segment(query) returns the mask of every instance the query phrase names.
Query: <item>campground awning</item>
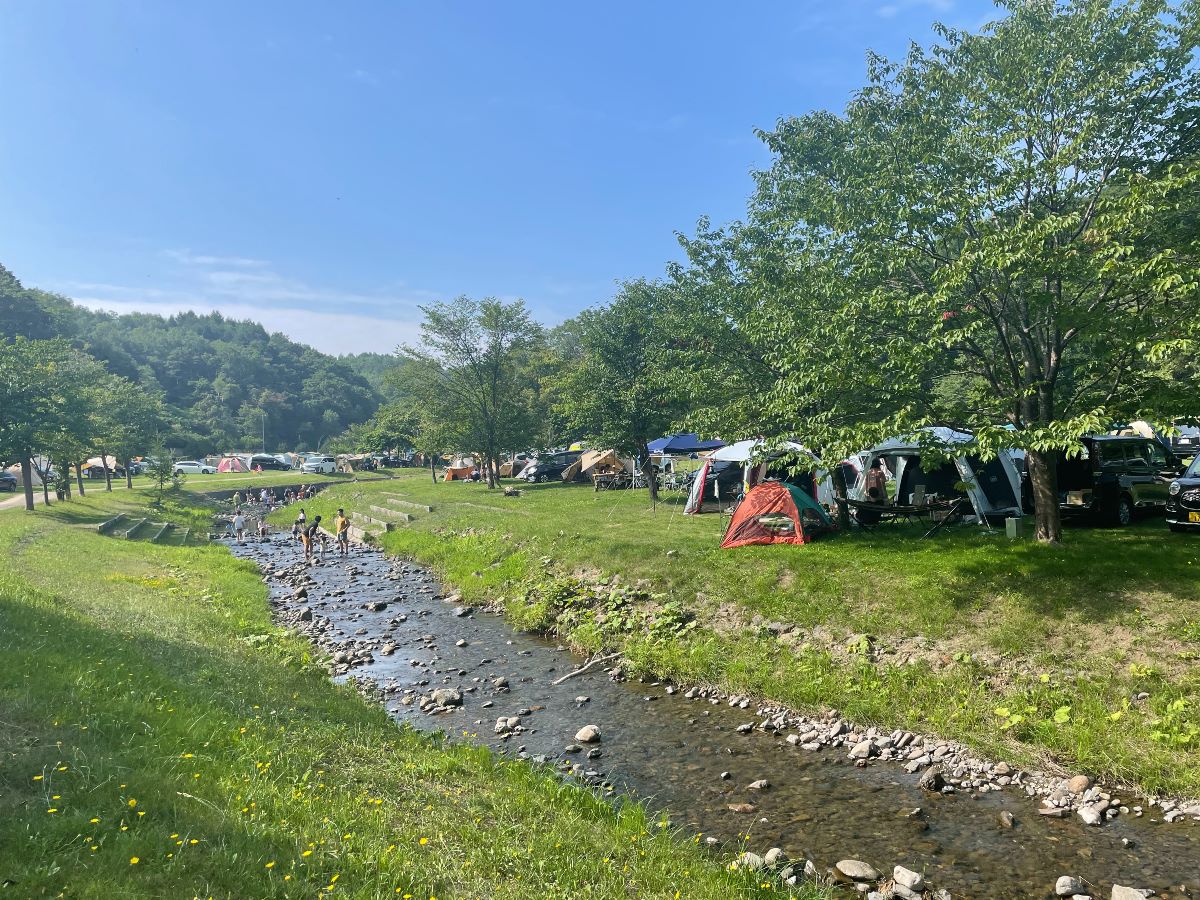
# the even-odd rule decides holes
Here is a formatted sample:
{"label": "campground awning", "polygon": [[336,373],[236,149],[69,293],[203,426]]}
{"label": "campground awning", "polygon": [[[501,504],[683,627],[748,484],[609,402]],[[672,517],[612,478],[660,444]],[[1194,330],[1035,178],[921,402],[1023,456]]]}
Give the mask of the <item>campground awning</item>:
{"label": "campground awning", "polygon": [[669,435],[649,442],[647,446],[651,453],[682,454],[699,453],[717,449],[726,445],[722,440],[701,440],[696,433],[685,433]]}

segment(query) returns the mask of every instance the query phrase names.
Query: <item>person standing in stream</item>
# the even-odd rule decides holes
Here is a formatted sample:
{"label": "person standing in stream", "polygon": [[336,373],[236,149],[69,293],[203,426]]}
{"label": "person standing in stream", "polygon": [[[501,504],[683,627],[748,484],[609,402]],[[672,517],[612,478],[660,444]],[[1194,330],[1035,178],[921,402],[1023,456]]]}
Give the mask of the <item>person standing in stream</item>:
{"label": "person standing in stream", "polygon": [[307,522],[306,514],[303,507],[301,507],[293,527],[293,535],[299,539],[302,539]]}
{"label": "person standing in stream", "polygon": [[346,516],[343,508],[338,508],[334,523],[338,550],[340,555],[344,556],[348,554],[348,546],[350,519]]}
{"label": "person standing in stream", "polygon": [[304,551],[306,561],[311,562],[313,554],[313,548],[314,540],[318,537],[320,529],[321,515],[316,515],[310,525],[302,531],[302,540]]}

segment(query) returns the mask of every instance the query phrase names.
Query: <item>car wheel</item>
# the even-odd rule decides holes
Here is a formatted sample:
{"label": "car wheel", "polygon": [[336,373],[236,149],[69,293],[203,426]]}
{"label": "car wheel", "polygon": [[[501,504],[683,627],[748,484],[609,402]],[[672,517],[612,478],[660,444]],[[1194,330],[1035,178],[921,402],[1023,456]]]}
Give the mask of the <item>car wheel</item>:
{"label": "car wheel", "polygon": [[544,475],[538,475],[536,479],[537,483],[546,483],[548,480],[548,476]]}
{"label": "car wheel", "polygon": [[212,469],[202,469],[200,474],[206,475],[210,475],[214,473]]}
{"label": "car wheel", "polygon": [[1126,527],[1132,524],[1134,516],[1134,507],[1130,498],[1123,494],[1119,499],[1116,509],[1115,524],[1119,527]]}

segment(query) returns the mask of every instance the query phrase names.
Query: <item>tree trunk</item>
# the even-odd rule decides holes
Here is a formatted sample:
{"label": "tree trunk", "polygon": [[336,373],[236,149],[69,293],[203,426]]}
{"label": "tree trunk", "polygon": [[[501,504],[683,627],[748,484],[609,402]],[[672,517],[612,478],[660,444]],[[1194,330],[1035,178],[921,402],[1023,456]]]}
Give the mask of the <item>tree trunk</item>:
{"label": "tree trunk", "polygon": [[834,491],[836,511],[836,523],[839,529],[846,533],[850,528],[850,522],[849,507],[847,501],[847,488],[844,470],[841,465],[834,465],[830,472]]}
{"label": "tree trunk", "polygon": [[1059,503],[1057,476],[1057,465],[1059,456],[1058,452],[1046,452],[1028,451],[1026,455],[1027,469],[1033,496],[1035,523],[1035,537],[1039,542],[1050,543],[1060,543],[1062,538],[1061,515]]}
{"label": "tree trunk", "polygon": [[41,479],[43,490],[43,495],[44,505],[50,506],[48,479],[48,474],[49,468],[44,471],[39,468],[38,472]]}
{"label": "tree trunk", "polygon": [[85,490],[82,475],[82,469],[81,464],[77,462],[75,465],[77,485],[80,497],[85,497]]}
{"label": "tree trunk", "polygon": [[653,504],[657,502],[658,496],[658,485],[651,456],[646,442],[642,442],[641,446],[642,460],[642,474],[646,481],[650,498]]}
{"label": "tree trunk", "polygon": [[132,490],[133,486],[132,479],[131,464],[132,460],[127,458],[125,467],[126,475],[127,488]]}
{"label": "tree trunk", "polygon": [[430,468],[431,478],[434,485],[438,484],[437,483],[437,479],[435,465],[435,458],[432,453],[430,456]]}
{"label": "tree trunk", "polygon": [[34,507],[34,497],[32,481],[32,468],[30,455],[27,451],[23,456],[21,462],[21,469],[25,499],[25,506],[27,511],[33,511]]}
{"label": "tree trunk", "polygon": [[111,472],[107,464],[107,454],[102,450],[101,456],[106,484],[106,490],[110,493],[112,490],[112,483]]}

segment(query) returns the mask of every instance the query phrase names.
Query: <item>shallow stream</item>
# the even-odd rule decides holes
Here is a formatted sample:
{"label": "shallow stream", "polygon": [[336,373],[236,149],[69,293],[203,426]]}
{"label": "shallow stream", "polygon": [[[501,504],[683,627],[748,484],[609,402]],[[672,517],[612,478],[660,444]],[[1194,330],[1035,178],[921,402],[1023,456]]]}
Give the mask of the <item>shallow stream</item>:
{"label": "shallow stream", "polygon": [[[778,845],[793,859],[811,858],[822,872],[844,857],[865,860],[887,876],[896,864],[924,873],[930,887],[948,889],[955,898],[1050,897],[1059,875],[1079,875],[1096,898],[1108,898],[1113,883],[1151,889],[1171,897],[1200,895],[1200,827],[1189,820],[1165,825],[1155,808],[1140,818],[1125,815],[1100,827],[1088,827],[1076,816],[1054,820],[1037,814],[1038,802],[1019,790],[945,795],[928,793],[895,761],[855,767],[842,748],[808,752],[760,729],[738,734],[737,727],[761,721],[754,708],[740,709],[702,699],[688,699],[667,685],[612,680],[601,666],[553,687],[550,682],[578,668],[584,660],[539,637],[513,631],[500,615],[478,610],[467,613],[442,599],[441,588],[426,570],[357,546],[345,560],[332,553],[308,569],[313,581],[303,602],[291,601],[292,587],[271,579],[272,598],[283,606],[307,605],[338,642],[374,643],[373,661],[353,668],[351,674],[385,686],[385,706],[394,718],[422,729],[439,729],[514,754],[542,755],[561,768],[564,760],[668,813],[674,824],[736,846],[748,834],[747,847],[759,853]],[[233,548],[236,554],[282,569],[301,560],[299,545],[285,538]],[[438,687],[454,687],[463,693],[462,707],[432,715],[400,702],[407,688],[424,697]],[[580,728],[591,723],[602,731],[601,756],[589,759],[583,751],[565,752]],[[496,718],[522,713],[523,733],[504,738],[494,733]],[[377,646],[386,641],[398,645],[393,655],[382,655]],[[758,779],[769,779],[770,788],[755,791],[747,786]],[[1016,820],[1013,829],[1000,823],[1005,810]],[[753,812],[734,812],[730,805],[753,804]],[[382,611],[368,611],[365,603],[387,602]],[[507,678],[507,688],[494,687],[495,678]]]}

